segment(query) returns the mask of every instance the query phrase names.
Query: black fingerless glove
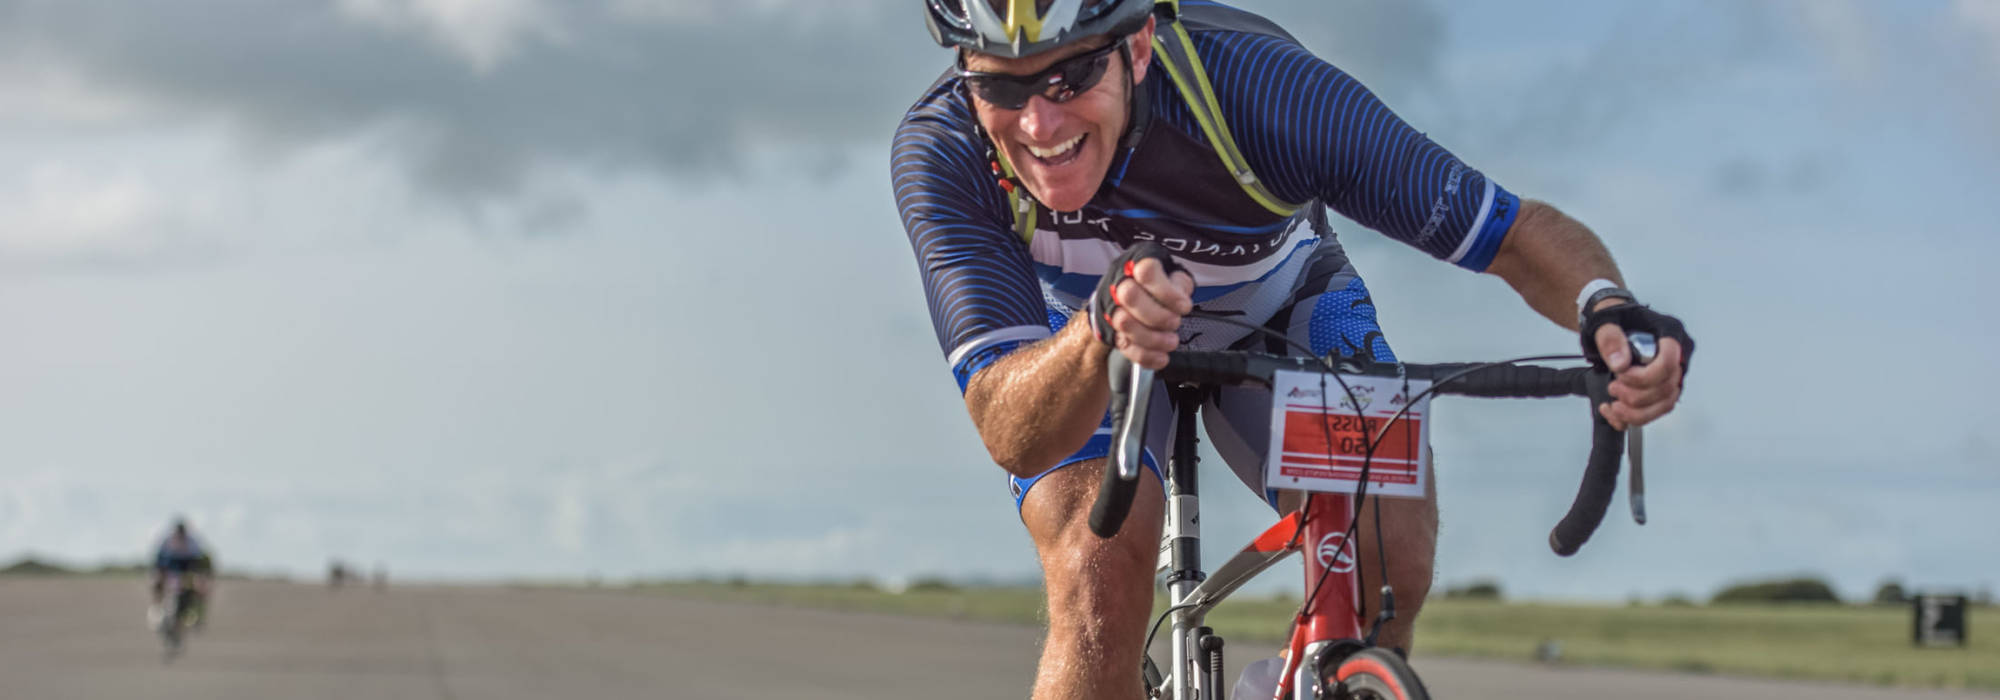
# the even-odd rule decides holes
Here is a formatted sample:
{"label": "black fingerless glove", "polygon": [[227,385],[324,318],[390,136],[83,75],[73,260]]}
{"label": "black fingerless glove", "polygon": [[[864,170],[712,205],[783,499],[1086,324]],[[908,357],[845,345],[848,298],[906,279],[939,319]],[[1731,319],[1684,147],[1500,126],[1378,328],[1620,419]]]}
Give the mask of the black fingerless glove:
{"label": "black fingerless glove", "polygon": [[1657,339],[1674,338],[1680,346],[1682,375],[1684,381],[1695,347],[1695,342],[1688,334],[1680,320],[1675,317],[1654,311],[1648,306],[1632,303],[1626,303],[1591,311],[1584,315],[1580,336],[1584,355],[1593,366],[1601,370],[1609,369],[1595,342],[1596,331],[1605,324],[1616,324],[1628,334],[1638,332],[1652,333]]}
{"label": "black fingerless glove", "polygon": [[1111,312],[1119,306],[1115,290],[1119,283],[1133,276],[1137,262],[1146,259],[1158,260],[1167,274],[1184,270],[1163,246],[1150,242],[1139,242],[1123,251],[1118,257],[1114,258],[1088,302],[1087,314],[1090,326],[1097,338],[1108,347],[1116,347],[1116,332],[1111,326]]}

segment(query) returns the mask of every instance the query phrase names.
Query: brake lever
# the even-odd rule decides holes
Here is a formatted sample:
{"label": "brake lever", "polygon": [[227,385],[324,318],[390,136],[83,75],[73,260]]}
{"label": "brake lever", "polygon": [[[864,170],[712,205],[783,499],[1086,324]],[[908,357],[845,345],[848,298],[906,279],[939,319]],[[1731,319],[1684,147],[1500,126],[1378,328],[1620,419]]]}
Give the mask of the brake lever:
{"label": "brake lever", "polygon": [[[1644,503],[1643,450],[1643,426],[1633,426],[1627,429],[1627,454],[1630,462],[1628,495],[1632,514],[1636,523],[1642,525],[1647,521]],[[1635,366],[1642,366],[1654,360],[1658,353],[1657,339],[1652,333],[1636,332],[1627,335]]]}
{"label": "brake lever", "polygon": [[[1116,369],[1129,368],[1126,394],[1130,399],[1122,414],[1122,420],[1115,421],[1113,439],[1113,457],[1116,463],[1119,477],[1129,482],[1139,476],[1146,410],[1150,405],[1150,395],[1154,382],[1154,370],[1128,362],[1114,362],[1112,366]],[[1122,361],[1122,354],[1112,351]]]}

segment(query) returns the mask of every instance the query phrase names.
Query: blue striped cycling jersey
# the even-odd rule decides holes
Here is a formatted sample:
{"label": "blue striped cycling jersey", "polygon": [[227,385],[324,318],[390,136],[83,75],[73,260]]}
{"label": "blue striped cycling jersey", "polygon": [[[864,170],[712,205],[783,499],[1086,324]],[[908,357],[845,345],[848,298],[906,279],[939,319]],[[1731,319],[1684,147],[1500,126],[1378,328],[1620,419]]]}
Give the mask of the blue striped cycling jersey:
{"label": "blue striped cycling jersey", "polygon": [[[1287,34],[1260,17],[1214,3],[1184,2],[1183,18],[1229,130],[1252,169],[1274,195],[1303,206],[1287,217],[1252,200],[1223,164],[1157,56],[1137,94],[1136,141],[1119,153],[1098,193],[1078,212],[1054,212],[1035,203],[1036,231],[1026,240],[1015,233],[1007,195],[994,176],[969,98],[953,71],[938,79],[906,115],[893,141],[892,176],[899,212],[917,257],[937,338],[963,390],[972,375],[1006,353],[1058,331],[1087,298],[1120,250],[1145,239],[1166,246],[1195,279],[1197,308],[1260,324],[1290,302],[1310,252],[1331,237],[1315,212],[1321,205],[1445,261],[1479,272],[1491,262],[1519,208],[1518,199],[1405,123],[1354,78],[1309,53]],[[1248,332],[1236,327],[1191,317],[1182,324],[1183,345],[1199,349],[1223,349]]]}

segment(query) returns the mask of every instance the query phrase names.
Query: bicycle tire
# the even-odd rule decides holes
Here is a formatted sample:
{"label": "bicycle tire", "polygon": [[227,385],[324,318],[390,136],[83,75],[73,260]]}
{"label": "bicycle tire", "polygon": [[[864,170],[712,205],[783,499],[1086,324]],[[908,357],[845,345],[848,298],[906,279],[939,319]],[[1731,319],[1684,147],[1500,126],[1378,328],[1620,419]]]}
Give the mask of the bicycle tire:
{"label": "bicycle tire", "polygon": [[1348,700],[1430,700],[1427,691],[1413,669],[1395,653],[1381,648],[1368,648],[1359,651],[1341,661],[1325,683],[1329,690],[1321,696]]}
{"label": "bicycle tire", "polygon": [[172,661],[181,653],[184,647],[191,607],[195,598],[195,592],[189,589],[183,588],[170,596],[171,601],[159,627],[159,632],[162,638],[166,661]]}
{"label": "bicycle tire", "polygon": [[172,662],[179,654],[182,647],[182,630],[180,622],[182,613],[178,600],[174,600],[169,606],[159,623],[157,631],[163,644],[163,657],[165,661]]}

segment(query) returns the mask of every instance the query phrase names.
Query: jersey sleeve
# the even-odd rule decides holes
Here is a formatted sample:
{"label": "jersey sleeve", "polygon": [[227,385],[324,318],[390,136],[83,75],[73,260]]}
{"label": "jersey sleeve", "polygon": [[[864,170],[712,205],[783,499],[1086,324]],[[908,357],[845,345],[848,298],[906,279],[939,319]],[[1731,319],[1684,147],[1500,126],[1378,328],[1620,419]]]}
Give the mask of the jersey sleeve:
{"label": "jersey sleeve", "polygon": [[987,172],[982,148],[971,130],[973,117],[946,78],[906,115],[893,140],[891,159],[892,183],[899,213],[916,258],[937,339],[963,392],[971,376],[1017,347],[1051,336],[1042,293],[1026,245],[1013,234],[1006,196]]}
{"label": "jersey sleeve", "polygon": [[1296,203],[1317,198],[1349,218],[1436,257],[1476,272],[1489,266],[1519,209],[1519,199],[1399,118],[1356,79],[1284,38],[1261,34],[1219,31],[1199,33],[1194,38],[1232,133],[1255,173],[1279,196]]}

